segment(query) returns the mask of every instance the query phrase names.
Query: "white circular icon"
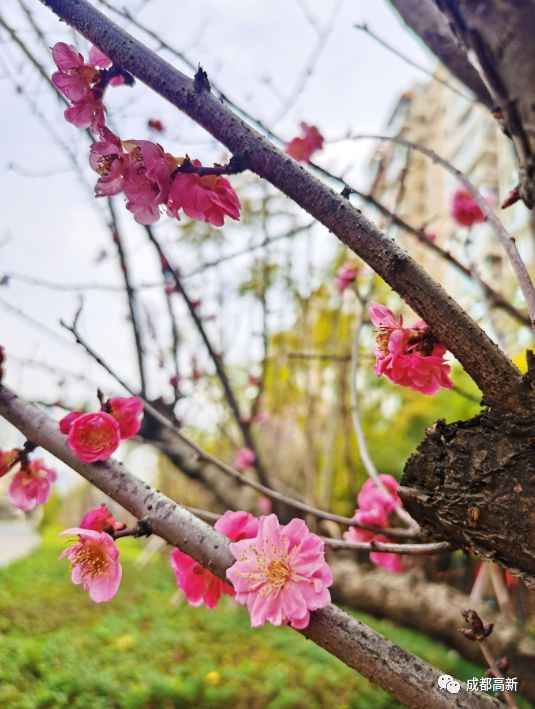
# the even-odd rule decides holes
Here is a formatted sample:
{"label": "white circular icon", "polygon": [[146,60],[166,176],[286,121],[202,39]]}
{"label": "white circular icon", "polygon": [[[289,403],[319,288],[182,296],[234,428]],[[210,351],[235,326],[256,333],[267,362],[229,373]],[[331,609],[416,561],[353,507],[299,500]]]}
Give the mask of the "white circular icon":
{"label": "white circular icon", "polygon": [[438,686],[443,689],[453,694],[457,694],[460,690],[460,683],[451,676],[447,674],[443,674],[438,679]]}

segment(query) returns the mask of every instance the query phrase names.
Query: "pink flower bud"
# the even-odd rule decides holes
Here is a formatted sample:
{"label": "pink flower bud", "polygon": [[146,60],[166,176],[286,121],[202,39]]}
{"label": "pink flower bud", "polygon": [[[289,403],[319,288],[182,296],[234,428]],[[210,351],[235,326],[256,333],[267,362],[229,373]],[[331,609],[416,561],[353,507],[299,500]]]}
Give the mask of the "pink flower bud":
{"label": "pink flower bud", "polygon": [[244,447],[236,452],[234,459],[234,465],[238,470],[243,471],[250,467],[255,463],[256,459],[256,455],[254,451],[247,447]]}
{"label": "pink flower bud", "polygon": [[122,440],[126,440],[137,434],[141,425],[141,418],[144,405],[142,400],[137,397],[112,397],[107,402],[111,415],[117,420],[120,430],[120,436]]}
{"label": "pink flower bud", "polygon": [[315,151],[322,149],[324,141],[323,136],[315,126],[311,126],[303,122],[301,125],[303,135],[292,139],[286,146],[285,152],[295,160],[302,162],[308,162]]}
{"label": "pink flower bud", "polygon": [[126,524],[125,523],[117,521],[108,509],[106,503],[102,503],[100,507],[89,510],[83,517],[80,523],[79,527],[83,529],[89,529],[100,532],[105,532],[109,534],[126,528]]}

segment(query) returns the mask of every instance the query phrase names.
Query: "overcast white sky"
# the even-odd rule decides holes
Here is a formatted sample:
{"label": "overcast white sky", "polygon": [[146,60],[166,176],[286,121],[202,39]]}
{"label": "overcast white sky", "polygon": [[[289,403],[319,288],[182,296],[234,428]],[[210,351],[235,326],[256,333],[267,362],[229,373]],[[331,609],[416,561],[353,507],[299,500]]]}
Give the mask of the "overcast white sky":
{"label": "overcast white sky", "polygon": [[[204,67],[226,94],[288,139],[297,133],[301,119],[317,125],[327,137],[336,137],[347,130],[374,131],[383,126],[400,92],[424,77],[352,26],[364,22],[400,50],[430,68],[434,61],[405,29],[387,2],[376,0],[262,0],[255,2],[248,0],[122,0],[136,18]],[[0,92],[1,178],[0,279],[5,273],[25,274],[59,283],[91,282],[121,284],[115,259],[96,260],[101,251],[114,254],[93,197],[52,135],[57,134],[77,156],[86,179],[95,181],[87,166],[87,144],[82,133],[62,120],[62,107],[4,31],[0,30]],[[60,317],[70,321],[79,301],[77,294],[52,291],[13,280],[9,286],[0,288],[0,340],[8,353],[7,382],[28,396],[50,400],[58,393],[51,385],[57,380],[41,369],[22,367],[17,358],[34,359],[69,371],[80,372],[99,385],[110,385],[96,364],[88,361],[59,326]],[[134,88],[113,89],[106,101],[113,121],[122,137],[147,138],[146,119],[158,116],[170,130],[159,140],[171,153],[196,155],[206,162],[221,160],[225,153],[187,118],[139,84]],[[131,383],[137,382],[125,301],[121,294],[86,293],[82,326],[87,337]],[[136,282],[159,281],[157,263],[145,245],[145,236],[118,202],[125,238]],[[317,161],[338,172],[351,167],[356,181],[365,184],[365,165],[371,146],[360,145],[350,151],[325,151]],[[3,0],[1,11],[5,20],[15,27],[50,74],[53,70],[52,56],[37,43],[17,0]],[[36,0],[23,0],[45,32],[49,46],[60,40],[73,42],[73,34]],[[300,95],[291,99],[317,42],[318,31],[334,16],[332,30]],[[247,271],[248,259],[241,259],[225,270],[216,283],[230,294]],[[232,335],[255,324],[243,321],[244,313],[236,313],[235,298],[226,299],[224,329]],[[173,253],[186,271],[201,263],[205,254],[173,244]],[[144,298],[157,322],[163,308],[155,293],[145,292]],[[65,398],[74,403],[86,389],[70,384]],[[209,300],[206,283],[199,279],[192,286],[195,294]],[[169,239],[177,240],[180,234],[176,223],[161,226]],[[318,234],[320,252],[335,239],[322,229]],[[23,310],[33,321],[23,319],[6,306]],[[239,348],[229,355],[236,360],[240,358]],[[151,394],[166,379],[163,373]]]}

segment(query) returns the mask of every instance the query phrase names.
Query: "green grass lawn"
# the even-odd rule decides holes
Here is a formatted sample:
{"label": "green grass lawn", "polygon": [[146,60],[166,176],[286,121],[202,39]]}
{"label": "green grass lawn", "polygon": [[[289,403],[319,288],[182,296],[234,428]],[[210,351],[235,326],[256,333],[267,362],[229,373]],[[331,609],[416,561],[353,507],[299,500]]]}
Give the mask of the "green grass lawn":
{"label": "green grass lawn", "polygon": [[[133,564],[141,545],[132,539],[120,540],[123,581],[117,596],[107,604],[95,605],[81,588],[71,584],[67,561],[56,558],[66,544],[53,530],[46,533],[42,547],[31,556],[0,571],[0,707],[23,709],[67,707],[79,709],[196,708],[224,707],[253,709],[268,707],[272,709],[361,707],[368,709],[401,706],[388,695],[290,628],[263,627],[252,631],[246,611],[225,597],[215,611],[170,603],[177,587],[167,559],[156,558],[143,569]],[[458,654],[419,634],[358,614],[360,618],[402,646],[457,678],[482,677],[485,671],[461,659]]]}

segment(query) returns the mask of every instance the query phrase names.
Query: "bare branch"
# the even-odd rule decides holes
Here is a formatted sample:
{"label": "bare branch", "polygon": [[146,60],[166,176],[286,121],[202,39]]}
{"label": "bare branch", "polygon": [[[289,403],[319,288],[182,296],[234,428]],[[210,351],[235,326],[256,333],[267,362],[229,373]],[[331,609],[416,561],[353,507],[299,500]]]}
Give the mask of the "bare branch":
{"label": "bare branch", "polygon": [[434,0],[390,0],[403,19],[413,31],[417,33],[434,54],[438,57],[448,70],[471,90],[483,104],[492,108],[492,100],[481,78],[457,43],[447,21],[438,9]]}
{"label": "bare branch", "polygon": [[354,28],[363,32],[373,39],[379,44],[399,58],[407,64],[415,68],[447,88],[454,93],[470,101],[475,100],[470,96],[468,96],[447,81],[436,75],[436,72],[432,72],[422,65],[416,62],[401,52],[369,28],[366,23],[359,24],[357,23]]}

